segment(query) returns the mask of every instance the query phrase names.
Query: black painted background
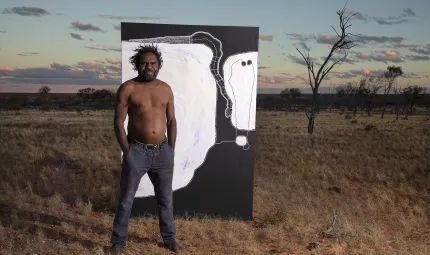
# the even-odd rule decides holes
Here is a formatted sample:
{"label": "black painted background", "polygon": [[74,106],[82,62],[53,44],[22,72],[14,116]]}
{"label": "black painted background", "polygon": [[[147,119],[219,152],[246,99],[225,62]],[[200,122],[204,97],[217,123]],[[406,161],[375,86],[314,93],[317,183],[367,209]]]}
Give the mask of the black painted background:
{"label": "black painted background", "polygon": [[[208,215],[220,217],[228,217],[232,216],[241,218],[245,220],[252,218],[253,202],[254,159],[255,131],[248,133],[248,140],[251,147],[246,151],[234,143],[225,143],[213,146],[208,152],[206,159],[203,165],[195,171],[192,181],[185,187],[174,192],[174,205],[175,215],[185,216]],[[231,55],[252,51],[258,51],[258,41],[259,29],[255,27],[209,26],[181,25],[137,23],[129,23],[121,22],[121,40],[140,39],[168,36],[187,36],[199,31],[204,31],[211,34],[222,42],[223,56],[220,63],[221,72],[225,60]],[[236,131],[231,122],[224,114],[226,102],[218,89],[217,102],[217,142],[224,140],[234,140],[236,136]],[[145,214],[157,215],[157,205],[154,197],[135,198],[132,212],[133,216]]]}

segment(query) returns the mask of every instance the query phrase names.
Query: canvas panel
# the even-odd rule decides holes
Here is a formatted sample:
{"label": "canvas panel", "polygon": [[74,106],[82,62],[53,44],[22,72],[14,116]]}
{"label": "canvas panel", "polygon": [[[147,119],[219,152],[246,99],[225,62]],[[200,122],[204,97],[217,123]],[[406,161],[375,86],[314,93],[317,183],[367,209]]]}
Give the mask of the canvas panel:
{"label": "canvas panel", "polygon": [[[137,76],[129,61],[134,49],[141,44],[153,44],[162,52],[163,62],[158,78],[171,86],[174,95],[177,130],[173,184],[175,213],[180,215],[191,214],[213,214],[225,216],[238,216],[242,218],[250,218],[252,214],[254,161],[253,154],[255,143],[255,124],[258,58],[258,28],[248,27],[169,25],[163,24],[121,23],[122,39],[122,83]],[[156,203],[154,197],[153,185],[146,174],[140,182],[133,208],[133,214],[156,213]],[[124,125],[127,130],[128,117]]]}

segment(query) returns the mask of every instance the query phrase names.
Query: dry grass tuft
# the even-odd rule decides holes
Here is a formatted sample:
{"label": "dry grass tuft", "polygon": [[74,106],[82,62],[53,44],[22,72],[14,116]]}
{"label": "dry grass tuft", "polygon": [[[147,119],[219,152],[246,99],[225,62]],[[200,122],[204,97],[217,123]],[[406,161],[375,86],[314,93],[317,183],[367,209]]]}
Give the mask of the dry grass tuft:
{"label": "dry grass tuft", "polygon": [[[178,238],[185,246],[188,254],[428,254],[428,231],[430,166],[428,116],[411,116],[397,120],[391,114],[385,117],[360,115],[344,117],[335,113],[324,113],[317,116],[315,133],[310,137],[307,133],[307,121],[305,113],[257,112],[257,145],[255,155],[255,188],[254,219],[249,222],[211,218],[177,218]],[[0,234],[9,238],[0,240],[0,249],[7,254],[102,254],[103,247],[109,245],[111,223],[118,193],[120,157],[112,125],[113,112],[56,112],[18,111],[14,112],[0,112],[0,164],[2,168],[0,175]],[[157,218],[144,217],[131,219],[130,237],[126,253],[131,254],[169,254],[161,247]]]}

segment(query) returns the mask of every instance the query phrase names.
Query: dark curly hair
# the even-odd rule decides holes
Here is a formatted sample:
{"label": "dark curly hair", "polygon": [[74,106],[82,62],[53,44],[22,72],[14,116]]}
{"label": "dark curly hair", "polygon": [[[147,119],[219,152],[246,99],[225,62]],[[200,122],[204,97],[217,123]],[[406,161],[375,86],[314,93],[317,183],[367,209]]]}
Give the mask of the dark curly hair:
{"label": "dark curly hair", "polygon": [[156,56],[158,61],[159,67],[159,69],[161,69],[163,62],[162,55],[161,53],[156,46],[150,45],[140,45],[138,48],[134,49],[134,52],[137,52],[131,57],[130,58],[130,62],[133,66],[134,70],[137,71],[139,67],[140,61],[141,56],[142,56],[147,53],[154,53]]}

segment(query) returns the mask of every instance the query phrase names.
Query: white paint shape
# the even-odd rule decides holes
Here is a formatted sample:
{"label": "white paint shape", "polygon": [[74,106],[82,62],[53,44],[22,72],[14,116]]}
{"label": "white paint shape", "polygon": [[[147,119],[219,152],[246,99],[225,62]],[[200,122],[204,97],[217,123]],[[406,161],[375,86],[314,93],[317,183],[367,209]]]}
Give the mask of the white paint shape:
{"label": "white paint shape", "polygon": [[[210,48],[202,44],[179,44],[157,43],[155,44],[162,53],[163,61],[163,65],[159,73],[158,78],[170,85],[173,91],[175,103],[175,113],[177,121],[177,138],[175,148],[175,158],[173,182],[173,189],[174,191],[184,187],[192,180],[195,170],[204,163],[205,158],[208,151],[215,143],[216,137],[216,123],[217,85],[213,75],[209,67],[212,60],[213,54]],[[134,53],[133,49],[137,48],[141,43],[123,41],[122,46],[122,81],[124,82],[137,76],[128,60]],[[147,174],[141,180],[135,197],[145,197],[154,195],[153,186]],[[128,117],[124,124],[127,131],[128,121]]]}
{"label": "white paint shape", "polygon": [[235,141],[237,145],[242,146],[244,146],[248,144],[248,140],[246,136],[237,136],[236,139],[236,141]]}
{"label": "white paint shape", "polygon": [[255,129],[256,105],[257,81],[257,72],[258,66],[257,62],[258,58],[258,52],[249,52],[230,56],[225,62],[223,67],[224,81],[227,94],[232,101],[232,111],[231,120],[232,124],[236,129],[250,131]]}

